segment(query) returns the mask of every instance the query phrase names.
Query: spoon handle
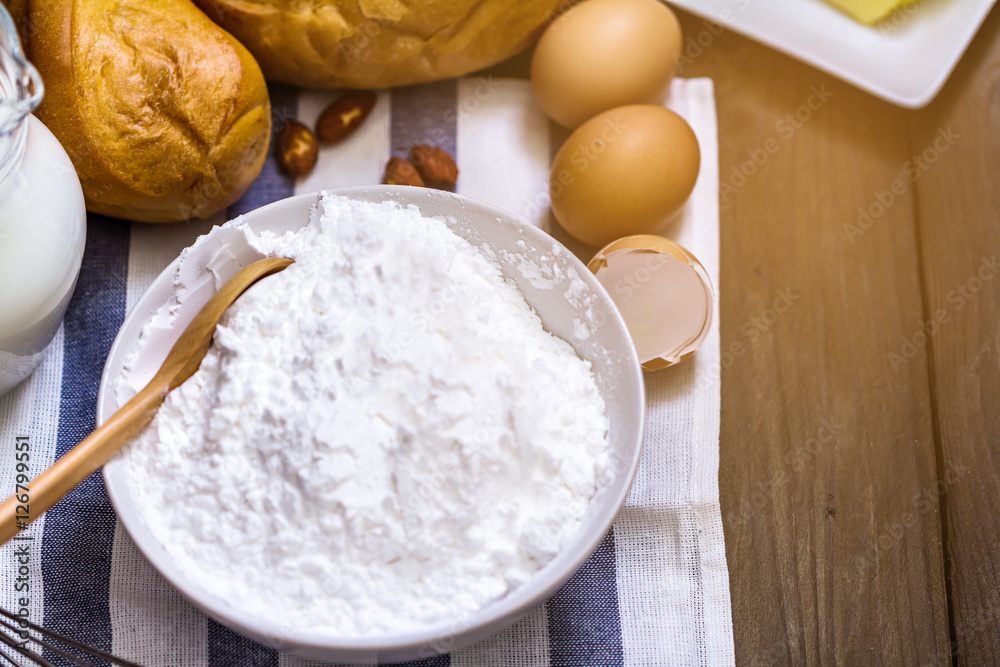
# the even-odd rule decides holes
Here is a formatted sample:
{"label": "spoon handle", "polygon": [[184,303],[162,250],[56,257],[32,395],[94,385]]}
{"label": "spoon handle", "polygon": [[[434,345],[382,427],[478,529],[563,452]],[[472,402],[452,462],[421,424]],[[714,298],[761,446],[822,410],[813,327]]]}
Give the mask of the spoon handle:
{"label": "spoon handle", "polygon": [[294,262],[290,258],[276,257],[258,260],[242,268],[213,295],[183,331],[150,383],[90,435],[30,482],[17,488],[15,493],[0,505],[0,545],[4,544],[57,502],[102,465],[150,423],[169,392],[189,378],[199,367],[208,349],[219,321],[235,300],[260,279],[282,270]]}
{"label": "spoon handle", "polygon": [[25,485],[26,489],[14,494],[0,505],[0,545],[4,544],[54,505],[91,474],[102,466],[120,449],[140,432],[153,418],[170,389],[166,383],[153,381],[137,394],[103,424],[34,479]]}

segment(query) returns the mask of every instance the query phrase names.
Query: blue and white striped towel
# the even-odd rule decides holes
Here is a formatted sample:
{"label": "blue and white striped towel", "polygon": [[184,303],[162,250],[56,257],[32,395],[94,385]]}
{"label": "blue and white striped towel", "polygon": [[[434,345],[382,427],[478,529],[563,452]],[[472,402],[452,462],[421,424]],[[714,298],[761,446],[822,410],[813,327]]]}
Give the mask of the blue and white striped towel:
{"label": "blue and white striped towel", "polygon": [[[414,664],[483,667],[529,667],[601,665],[718,665],[734,663],[728,578],[718,498],[719,342],[717,322],[694,362],[646,376],[648,399],[647,437],[642,463],[626,506],[596,553],[562,590],[518,624],[474,646]],[[0,549],[0,603],[5,609],[27,607],[34,622],[152,667],[267,666],[299,667],[318,663],[283,655],[245,639],[197,612],[147,564],[117,521],[97,473],[31,526],[28,564],[19,564],[12,544]],[[339,145],[322,149],[316,172],[297,182],[282,175],[271,158],[251,190],[227,212],[229,218],[294,193],[379,182],[388,156],[405,154],[413,143],[435,143],[457,156],[461,171],[458,192],[507,209],[547,229],[587,260],[593,251],[569,240],[547,216],[547,168],[561,138],[534,104],[526,81],[468,78],[380,93],[379,103],[360,131]],[[105,357],[128,309],[157,274],[200,234],[224,219],[161,227],[90,216],[84,269],[64,324],[40,368],[28,381],[0,401],[0,489],[4,496],[14,490],[16,437],[30,438],[32,476],[88,434],[94,425],[97,388]],[[693,251],[718,285],[718,162],[713,88],[710,80],[677,80],[666,103],[689,120],[700,141],[703,157],[699,184],[681,219],[666,232]],[[291,117],[311,125],[334,93],[271,87],[276,131]]]}

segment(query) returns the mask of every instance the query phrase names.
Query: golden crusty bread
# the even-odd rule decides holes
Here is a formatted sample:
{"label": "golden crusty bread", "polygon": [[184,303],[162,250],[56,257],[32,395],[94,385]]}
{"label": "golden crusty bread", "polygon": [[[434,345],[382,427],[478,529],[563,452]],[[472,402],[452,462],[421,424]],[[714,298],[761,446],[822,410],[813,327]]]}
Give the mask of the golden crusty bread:
{"label": "golden crusty bread", "polygon": [[376,88],[417,83],[461,75],[507,58],[531,44],[554,12],[572,5],[570,0],[195,0],[207,14],[235,36],[253,53],[268,79],[308,87]]}
{"label": "golden crusty bread", "polygon": [[213,215],[238,199],[258,175],[267,154],[271,120],[267,89],[261,72],[249,52],[188,0],[23,0],[16,5],[27,40],[28,57],[40,71],[47,91],[36,114],[63,144],[79,174],[89,211],[145,222],[170,222]]}

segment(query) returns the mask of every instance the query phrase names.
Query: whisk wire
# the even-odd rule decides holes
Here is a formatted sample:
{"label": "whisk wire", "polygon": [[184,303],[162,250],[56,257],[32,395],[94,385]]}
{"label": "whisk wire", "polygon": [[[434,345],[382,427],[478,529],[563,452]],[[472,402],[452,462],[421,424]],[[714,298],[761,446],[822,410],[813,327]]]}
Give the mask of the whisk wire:
{"label": "whisk wire", "polygon": [[[31,637],[30,635],[27,639],[39,645],[44,649],[48,649],[70,661],[75,665],[83,666],[87,666],[91,664],[83,661],[76,656],[67,652],[58,646],[41,638]],[[0,625],[7,628],[15,633],[23,632],[7,621],[0,619]]]}
{"label": "whisk wire", "polygon": [[[22,617],[0,608],[0,615],[18,623],[37,633],[40,637],[29,635],[28,639],[43,649],[47,649],[80,667],[93,667],[94,663],[74,655],[52,642],[57,641],[84,654],[105,660],[113,665],[124,667],[142,667],[136,663],[119,658],[103,650],[89,646],[53,631],[44,628]],[[0,641],[19,654],[30,659],[41,667],[58,667],[42,655],[22,646],[25,642],[19,642],[0,631]],[[0,625],[16,633],[23,632],[11,623],[0,619]],[[18,663],[0,648],[0,655],[11,664],[18,665]]]}
{"label": "whisk wire", "polygon": [[19,667],[18,663],[11,657],[2,649],[0,649],[0,657],[4,660],[3,664],[7,664],[14,665],[14,667]]}
{"label": "whisk wire", "polygon": [[[30,659],[41,667],[58,667],[39,654],[24,647],[6,634],[0,631],[0,640],[17,653]],[[5,653],[5,657],[9,658]]]}

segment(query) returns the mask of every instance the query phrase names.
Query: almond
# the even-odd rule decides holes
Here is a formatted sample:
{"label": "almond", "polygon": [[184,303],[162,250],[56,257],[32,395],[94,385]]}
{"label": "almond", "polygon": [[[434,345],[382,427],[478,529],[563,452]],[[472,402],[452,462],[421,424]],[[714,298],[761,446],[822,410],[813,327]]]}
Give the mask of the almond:
{"label": "almond", "polygon": [[301,177],[311,173],[317,161],[318,153],[318,146],[316,138],[307,126],[297,121],[289,121],[281,133],[278,142],[278,158],[281,165],[288,174],[294,177]]}
{"label": "almond", "polygon": [[398,157],[394,157],[389,160],[386,166],[383,183],[393,185],[404,185],[424,187],[425,184],[415,167],[407,161]]}
{"label": "almond", "polygon": [[332,144],[342,140],[354,132],[363,122],[370,113],[377,102],[377,95],[370,91],[348,91],[333,102],[322,112],[317,121],[317,134],[321,142],[326,145]]}
{"label": "almond", "polygon": [[431,187],[448,190],[453,189],[459,174],[457,166],[454,160],[447,152],[440,148],[428,145],[414,145],[409,154],[409,160],[416,168],[425,183]]}

